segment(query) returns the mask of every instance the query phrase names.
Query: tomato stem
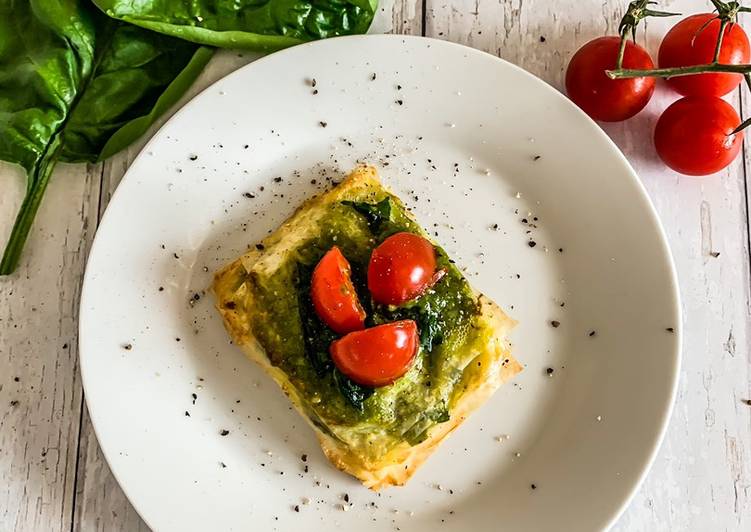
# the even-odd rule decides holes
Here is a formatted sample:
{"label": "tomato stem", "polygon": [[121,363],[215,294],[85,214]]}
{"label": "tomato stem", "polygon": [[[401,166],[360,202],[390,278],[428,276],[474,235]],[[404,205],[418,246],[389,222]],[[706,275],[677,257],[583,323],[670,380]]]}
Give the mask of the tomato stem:
{"label": "tomato stem", "polygon": [[723,18],[720,21],[719,33],[714,53],[713,60],[713,64],[717,64],[719,62],[719,58],[722,44],[724,36],[725,29],[729,21]]}
{"label": "tomato stem", "polygon": [[706,73],[729,73],[746,74],[751,73],[751,64],[728,64],[710,63],[708,64],[666,68],[650,69],[618,69],[605,71],[610,79],[624,79],[642,77],[650,77],[667,78]]}
{"label": "tomato stem", "polygon": [[[751,118],[747,118],[747,119],[741,122],[741,124],[732,131],[729,135],[733,135],[743,130],[748,127],[751,123]],[[748,88],[751,90],[751,73],[746,72],[748,73],[744,73],[744,79]]]}
{"label": "tomato stem", "polygon": [[616,65],[616,69],[622,69],[624,56],[625,54],[625,50],[627,42],[627,36],[628,28],[623,28],[621,32],[621,38],[617,60]]}
{"label": "tomato stem", "polygon": [[710,0],[717,10],[717,16],[709,21],[698,31],[703,31],[704,27],[714,20],[720,20],[720,26],[712,62],[707,64],[678,67],[650,69],[622,69],[623,50],[626,32],[633,29],[645,15],[660,16],[667,16],[672,15],[667,13],[658,13],[647,9],[647,5],[652,2],[631,2],[619,28],[621,31],[622,45],[618,58],[616,69],[605,71],[610,79],[625,79],[643,77],[650,77],[667,78],[707,73],[734,73],[743,74],[749,82],[748,75],[751,71],[751,64],[720,64],[719,60],[725,31],[729,24],[733,24],[739,12],[749,12],[751,9],[741,6],[738,1],[726,2],[719,0]]}
{"label": "tomato stem", "polygon": [[666,17],[679,15],[676,13],[657,11],[650,8],[650,6],[657,3],[655,0],[634,0],[629,3],[626,11],[619,24],[618,30],[621,40],[616,65],[616,70],[621,70],[622,68],[628,32],[630,32],[634,42],[636,42],[636,28],[640,21],[648,17]]}

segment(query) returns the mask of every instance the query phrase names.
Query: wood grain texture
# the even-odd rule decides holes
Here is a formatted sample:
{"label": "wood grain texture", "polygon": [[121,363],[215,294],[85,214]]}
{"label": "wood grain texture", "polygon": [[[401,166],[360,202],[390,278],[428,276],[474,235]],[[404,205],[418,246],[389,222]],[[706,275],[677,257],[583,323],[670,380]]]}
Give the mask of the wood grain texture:
{"label": "wood grain texture", "polygon": [[[96,225],[101,166],[61,165],[50,184],[20,266],[14,276],[0,277],[0,530],[69,530],[73,510],[73,499],[82,397],[77,361],[77,321],[81,274]],[[0,210],[2,214],[1,239],[6,239],[11,219],[21,198],[23,176],[14,168],[4,164],[0,172]]]}
{"label": "wood grain texture", "polygon": [[[684,353],[679,395],[666,439],[649,475],[615,530],[751,530],[751,408],[741,400],[751,398],[751,291],[748,176],[751,152],[746,144],[744,158],[719,175],[700,180],[679,177],[659,164],[650,139],[656,118],[675,97],[663,88],[645,111],[629,122],[604,127],[636,168],[658,211],[671,245],[682,290],[684,321]],[[0,280],[0,531],[63,530],[139,531],[148,529],[128,503],[105,463],[83,406],[77,362],[77,321],[80,286],[85,261],[101,212],[142,143],[102,165],[69,165],[57,167],[18,273]],[[599,34],[614,32],[626,1],[604,2],[597,0],[451,0],[388,0],[382,3],[372,31],[421,34],[467,44],[507,59],[560,88],[567,60],[580,45]],[[0,245],[4,242],[23,188],[22,175],[7,164],[0,166]],[[190,95],[253,58],[247,53],[223,52],[214,59]],[[648,23],[648,40],[640,31],[640,39],[653,53],[670,21],[659,20]],[[707,10],[707,3],[699,0],[662,1],[665,8],[686,13]],[[751,98],[746,91],[740,102],[744,116],[751,114]]]}
{"label": "wood grain texture", "polygon": [[415,35],[422,35],[423,18],[422,16],[423,4],[422,0],[380,0],[377,14],[368,33],[391,33]]}

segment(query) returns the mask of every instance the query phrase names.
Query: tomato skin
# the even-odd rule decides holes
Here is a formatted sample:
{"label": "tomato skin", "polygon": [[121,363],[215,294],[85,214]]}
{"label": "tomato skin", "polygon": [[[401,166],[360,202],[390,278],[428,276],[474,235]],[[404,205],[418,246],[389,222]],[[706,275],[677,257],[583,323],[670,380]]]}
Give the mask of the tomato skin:
{"label": "tomato skin", "polygon": [[338,247],[333,246],[324,256],[316,266],[313,272],[311,282],[311,296],[314,308],[319,317],[334,331],[339,334],[344,334],[364,328],[364,321],[366,314],[359,302],[356,291],[350,277],[352,269]]}
{"label": "tomato skin", "polygon": [[388,237],[377,247],[372,252],[369,264],[367,277],[368,287],[374,301],[382,304],[399,305],[416,298],[435,282],[436,272],[436,262],[435,251],[432,244],[422,236],[405,232],[400,232]]}
{"label": "tomato skin", "polygon": [[[607,77],[605,71],[615,69],[620,45],[620,37],[606,36],[591,40],[579,49],[571,59],[567,67],[565,83],[567,94],[571,100],[593,119],[606,122],[622,121],[635,115],[645,107],[654,93],[655,79],[647,77],[614,80]],[[629,40],[624,51],[623,67],[631,69],[654,69],[654,63],[645,49]]]}
{"label": "tomato skin", "polygon": [[658,120],[655,130],[655,146],[660,157],[670,168],[685,175],[700,176],[714,173],[728,166],[737,156],[742,146],[743,138],[742,132],[728,136],[740,123],[740,118],[734,108],[721,98],[711,97],[689,96],[678,100],[668,107]]}
{"label": "tomato skin", "polygon": [[335,364],[342,373],[358,384],[370,387],[378,387],[391,384],[408,370],[417,352],[419,337],[416,323],[412,320],[403,320],[373,327],[360,331],[353,332],[331,343],[330,353]]}
{"label": "tomato skin", "polygon": [[[689,16],[677,23],[663,38],[658,54],[659,67],[664,68],[707,64],[712,62],[721,24],[714,14],[706,13]],[[696,75],[674,77],[667,80],[668,84],[681,95],[714,96],[722,96],[737,88],[743,79],[742,74],[722,73],[705,73]],[[751,49],[747,35],[739,24],[733,23],[726,26],[719,58],[720,64],[737,64],[748,63],[751,58]],[[701,27],[711,20],[704,29]]]}

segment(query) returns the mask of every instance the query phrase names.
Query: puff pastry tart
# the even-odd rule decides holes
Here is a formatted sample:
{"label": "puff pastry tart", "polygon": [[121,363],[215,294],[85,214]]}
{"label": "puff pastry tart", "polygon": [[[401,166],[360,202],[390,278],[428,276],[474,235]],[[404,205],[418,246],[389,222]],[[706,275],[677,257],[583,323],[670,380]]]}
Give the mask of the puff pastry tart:
{"label": "puff pastry tart", "polygon": [[337,468],[354,476],[371,489],[404,484],[447,435],[455,429],[503,383],[522,370],[511,354],[507,335],[515,323],[495,303],[473,289],[443,249],[431,240],[398,198],[381,184],[373,167],[359,167],[334,188],[305,202],[272,235],[215,274],[216,306],[233,341],[278,384],[315,431],[326,456]]}

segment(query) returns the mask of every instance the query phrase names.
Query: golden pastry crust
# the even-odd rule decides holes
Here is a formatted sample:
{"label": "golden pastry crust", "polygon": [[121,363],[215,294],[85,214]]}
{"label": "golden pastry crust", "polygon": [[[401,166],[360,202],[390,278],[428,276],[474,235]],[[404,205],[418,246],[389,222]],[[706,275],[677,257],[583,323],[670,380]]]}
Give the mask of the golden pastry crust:
{"label": "golden pastry crust", "polygon": [[263,240],[263,250],[253,249],[216,273],[213,288],[217,300],[216,305],[233,340],[245,353],[247,357],[261,366],[278,384],[296,408],[315,430],[325,455],[338,468],[360,479],[365,486],[375,490],[392,485],[403,485],[449,433],[457,427],[489,398],[498,387],[522,370],[522,366],[512,357],[507,335],[515,324],[495,303],[480,294],[481,313],[478,317],[478,324],[489,331],[488,340],[466,368],[449,405],[450,419],[431,428],[425,441],[413,446],[403,441],[377,460],[373,460],[321,430],[311,419],[302,399],[284,371],[272,365],[263,348],[254,336],[248,311],[255,303],[243,280],[251,269],[273,270],[283,264],[296,247],[310,237],[317,221],[326,206],[349,196],[355,191],[359,194],[384,190],[373,167],[359,167],[334,189],[308,200],[272,234]]}

